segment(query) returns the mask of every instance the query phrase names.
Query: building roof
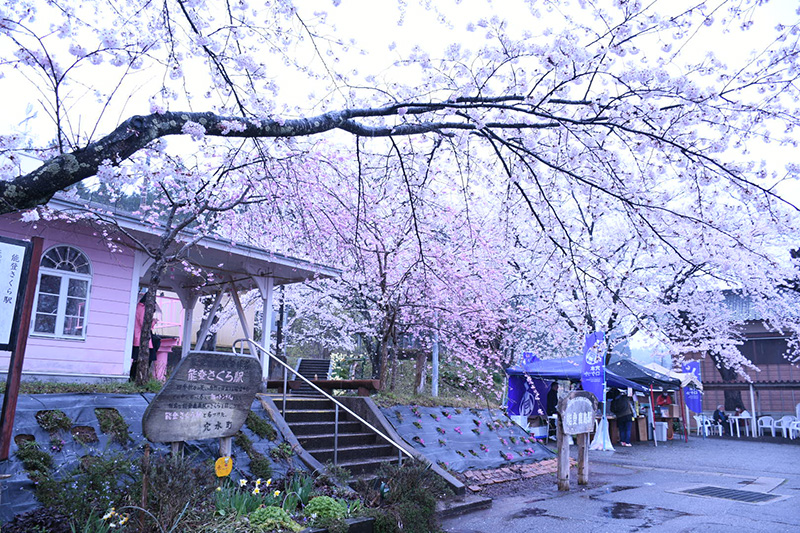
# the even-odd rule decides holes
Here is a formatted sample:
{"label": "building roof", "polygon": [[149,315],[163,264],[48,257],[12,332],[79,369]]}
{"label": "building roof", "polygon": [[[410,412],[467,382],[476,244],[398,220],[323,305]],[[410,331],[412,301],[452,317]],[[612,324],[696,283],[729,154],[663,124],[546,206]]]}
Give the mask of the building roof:
{"label": "building roof", "polygon": [[[249,290],[257,287],[253,277],[273,277],[275,286],[301,282],[316,278],[328,278],[341,276],[341,270],[309,261],[296,258],[248,245],[216,237],[202,236],[191,248],[186,259],[189,263],[207,273],[213,274],[214,281],[208,283],[206,279],[177,268],[168,274],[179,277],[182,287],[197,290],[202,293],[217,292],[219,284],[233,281],[238,290]],[[147,223],[129,212],[113,213],[115,223],[145,244],[156,244],[160,236],[160,226]],[[47,204],[49,208],[57,211],[88,210],[86,205],[61,198],[54,198]],[[190,230],[181,234],[187,238],[196,238],[198,234]],[[127,246],[137,250],[137,245],[128,239],[123,239]],[[101,209],[108,210],[108,206],[97,206]]]}

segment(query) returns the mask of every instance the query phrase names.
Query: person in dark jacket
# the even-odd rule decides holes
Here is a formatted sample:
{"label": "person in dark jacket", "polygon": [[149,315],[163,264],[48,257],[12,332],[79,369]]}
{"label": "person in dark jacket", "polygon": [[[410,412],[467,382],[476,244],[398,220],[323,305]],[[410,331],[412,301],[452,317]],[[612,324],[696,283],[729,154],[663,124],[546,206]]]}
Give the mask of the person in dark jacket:
{"label": "person in dark jacket", "polygon": [[713,421],[717,424],[719,424],[722,429],[722,433],[723,435],[727,433],[727,429],[728,417],[724,410],[724,406],[719,404],[713,414]]}
{"label": "person in dark jacket", "polygon": [[624,447],[631,447],[631,432],[633,416],[633,407],[631,402],[627,395],[617,389],[614,389],[615,393],[612,392],[612,400],[610,408],[616,419],[620,437],[620,445]]}
{"label": "person in dark jacket", "polygon": [[548,393],[547,398],[547,403],[546,412],[548,416],[555,415],[557,411],[558,395],[558,389],[559,387],[558,382],[553,382]]}

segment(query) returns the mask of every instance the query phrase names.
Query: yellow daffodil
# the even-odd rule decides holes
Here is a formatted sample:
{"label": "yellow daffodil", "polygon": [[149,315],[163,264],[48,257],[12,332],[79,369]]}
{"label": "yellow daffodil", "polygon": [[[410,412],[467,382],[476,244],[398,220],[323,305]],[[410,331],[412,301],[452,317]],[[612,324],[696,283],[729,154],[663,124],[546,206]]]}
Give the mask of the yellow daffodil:
{"label": "yellow daffodil", "polygon": [[279,490],[275,490],[273,494],[274,497],[278,497],[280,495],[280,491]]}
{"label": "yellow daffodil", "polygon": [[114,508],[111,508],[102,518],[103,520],[107,520],[113,516],[114,516],[115,513]]}
{"label": "yellow daffodil", "polygon": [[252,494],[259,494],[261,492],[259,488],[257,487],[255,487],[252,492]]}
{"label": "yellow daffodil", "polygon": [[119,523],[119,525],[122,525],[126,523],[129,519],[129,514],[126,513],[122,518]]}
{"label": "yellow daffodil", "polygon": [[266,481],[266,486],[270,486],[272,482],[272,479],[271,478]]}
{"label": "yellow daffodil", "polygon": [[240,487],[244,487],[247,483],[247,480],[243,479],[240,479],[239,481],[239,485]]}
{"label": "yellow daffodil", "polygon": [[216,490],[217,492],[222,491],[222,487],[217,487]]}
{"label": "yellow daffodil", "polygon": [[262,482],[261,478],[258,478],[255,483],[256,487],[259,487]]}

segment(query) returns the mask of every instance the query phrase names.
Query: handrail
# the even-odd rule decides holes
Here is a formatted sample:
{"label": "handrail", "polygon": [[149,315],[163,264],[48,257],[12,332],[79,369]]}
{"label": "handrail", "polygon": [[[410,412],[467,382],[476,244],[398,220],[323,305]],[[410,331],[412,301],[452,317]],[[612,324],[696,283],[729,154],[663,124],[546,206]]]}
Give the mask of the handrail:
{"label": "handrail", "polygon": [[[236,353],[236,348],[237,344],[242,344],[242,355],[244,354],[243,349],[245,341],[252,347],[253,346],[262,351],[268,358],[272,358],[284,368],[284,372],[288,370],[305,382],[314,389],[325,397],[333,402],[337,407],[342,409],[354,417],[409,458],[414,459],[413,455],[393,440],[346,406],[337,400],[331,395],[326,392],[278,358],[270,354],[269,350],[258,344],[251,338],[245,337],[234,341],[232,347],[233,352]],[[338,435],[338,412],[337,414],[337,425],[335,430]],[[286,383],[284,383],[284,395],[286,394]],[[284,410],[286,401],[284,396]]]}

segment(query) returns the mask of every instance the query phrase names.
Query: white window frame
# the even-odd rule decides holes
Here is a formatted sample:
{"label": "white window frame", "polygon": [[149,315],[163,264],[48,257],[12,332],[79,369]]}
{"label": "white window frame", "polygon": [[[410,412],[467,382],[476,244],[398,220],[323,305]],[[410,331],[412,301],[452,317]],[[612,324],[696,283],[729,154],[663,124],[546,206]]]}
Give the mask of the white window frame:
{"label": "white window frame", "polygon": [[[89,270],[88,274],[81,273],[44,267],[40,265],[29,332],[30,336],[68,340],[85,341],[88,327],[89,307],[92,286],[93,272],[91,261],[86,253],[78,247],[70,244],[57,244],[49,248],[42,255],[42,260],[52,250],[59,247],[71,248],[79,252],[86,259]],[[41,280],[43,274],[61,278],[56,315],[55,333],[39,332],[35,330]],[[67,335],[63,334],[66,315],[66,310],[68,295],[69,283],[71,279],[87,281],[87,289],[83,319],[83,327],[80,335]]]}

